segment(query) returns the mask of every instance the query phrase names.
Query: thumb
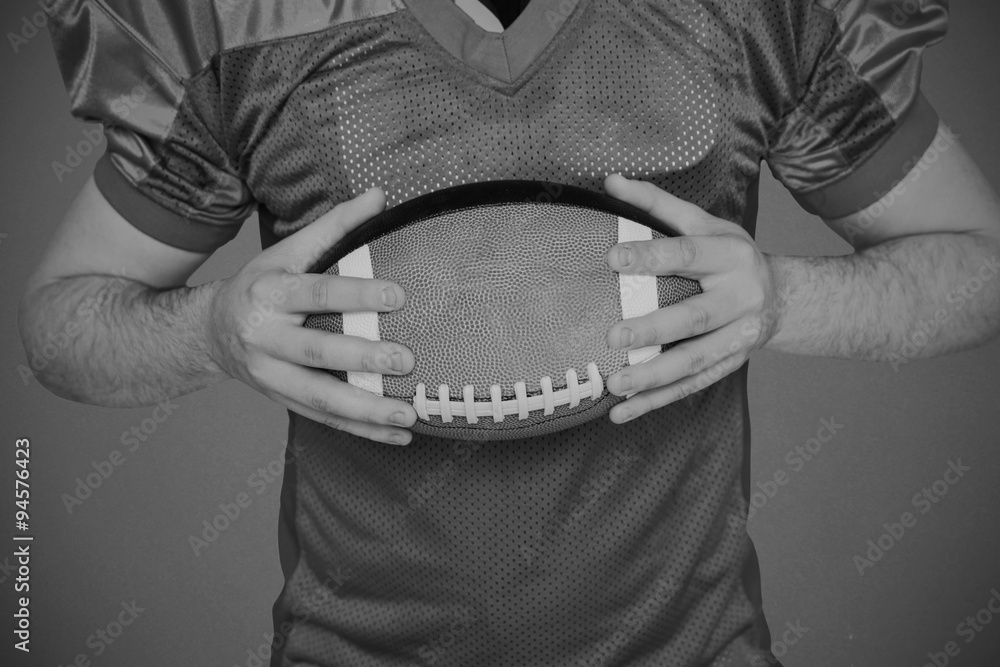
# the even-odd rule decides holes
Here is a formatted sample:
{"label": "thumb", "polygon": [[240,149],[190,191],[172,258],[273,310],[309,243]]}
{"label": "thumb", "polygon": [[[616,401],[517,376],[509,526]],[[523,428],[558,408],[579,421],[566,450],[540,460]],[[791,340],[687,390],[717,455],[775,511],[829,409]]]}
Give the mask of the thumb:
{"label": "thumb", "polygon": [[277,265],[293,273],[301,273],[306,271],[312,266],[333,246],[351,231],[384,210],[386,203],[385,193],[379,187],[373,187],[359,196],[341,203],[303,228],[269,248],[268,253],[272,255]]}

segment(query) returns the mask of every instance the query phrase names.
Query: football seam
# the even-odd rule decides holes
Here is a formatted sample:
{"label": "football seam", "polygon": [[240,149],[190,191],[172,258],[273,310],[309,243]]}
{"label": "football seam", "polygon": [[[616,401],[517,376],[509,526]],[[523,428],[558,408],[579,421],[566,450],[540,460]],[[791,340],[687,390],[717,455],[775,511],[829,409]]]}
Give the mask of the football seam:
{"label": "football seam", "polygon": [[[527,422],[506,420],[495,425],[497,428],[485,431],[500,432],[507,434],[513,434],[538,428],[541,424],[552,425],[567,421],[575,422],[595,411],[600,411],[607,402],[615,403],[620,398],[609,393],[605,393],[602,397],[582,409],[571,413],[553,416],[549,418],[544,422]],[[447,423],[431,421],[421,422],[431,428],[440,429],[446,433],[451,429],[476,428],[465,423],[453,422]]]}
{"label": "football seam", "polygon": [[461,401],[451,399],[449,384],[441,384],[438,388],[438,401],[427,400],[425,383],[416,384],[414,396],[411,401],[419,417],[427,422],[431,415],[441,417],[442,422],[449,423],[456,417],[462,417],[470,424],[477,424],[480,418],[492,417],[494,423],[503,422],[507,416],[517,415],[519,422],[528,419],[531,413],[542,411],[543,416],[551,416],[556,408],[567,406],[574,410],[584,398],[596,401],[604,395],[604,380],[596,364],[591,362],[587,364],[587,382],[580,383],[575,369],[571,368],[566,371],[566,387],[554,391],[551,376],[543,376],[539,382],[541,390],[528,395],[525,382],[519,381],[514,383],[515,398],[506,400],[499,384],[492,384],[490,400],[475,399],[475,386],[467,383],[463,388],[463,397]]}

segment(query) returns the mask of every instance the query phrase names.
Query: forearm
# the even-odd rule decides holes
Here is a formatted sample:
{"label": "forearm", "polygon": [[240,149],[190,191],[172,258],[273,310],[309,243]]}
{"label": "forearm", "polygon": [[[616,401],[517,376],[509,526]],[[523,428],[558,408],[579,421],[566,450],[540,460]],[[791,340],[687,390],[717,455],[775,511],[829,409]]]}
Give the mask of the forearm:
{"label": "forearm", "polygon": [[19,316],[19,327],[31,371],[40,382],[54,393],[65,398],[98,405],[125,407],[147,405],[194,391],[227,378],[210,357],[205,325],[211,286],[157,290],[137,282],[110,276],[81,276],[64,279],[32,290],[22,301]]}
{"label": "forearm", "polygon": [[924,358],[975,347],[1000,333],[1000,242],[990,236],[967,233],[917,235],[888,241],[842,257],[801,257],[767,256],[774,278],[777,296],[774,312],[777,329],[765,348],[791,353],[898,363],[909,359]]}

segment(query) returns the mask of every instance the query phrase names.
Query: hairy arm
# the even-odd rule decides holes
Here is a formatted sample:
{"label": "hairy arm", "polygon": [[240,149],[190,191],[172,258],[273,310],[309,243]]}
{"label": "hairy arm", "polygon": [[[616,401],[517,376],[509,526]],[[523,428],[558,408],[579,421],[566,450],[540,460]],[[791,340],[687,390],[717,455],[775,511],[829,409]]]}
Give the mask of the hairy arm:
{"label": "hairy arm", "polygon": [[36,288],[26,297],[20,310],[19,322],[31,370],[44,386],[60,397],[87,403],[113,407],[135,407],[186,394],[228,378],[211,358],[204,329],[210,286],[158,289],[126,277],[79,276],[57,280]]}
{"label": "hairy arm", "polygon": [[977,347],[1000,332],[1000,199],[957,139],[941,127],[938,136],[921,161],[895,189],[865,211],[826,223],[856,248],[853,254],[836,257],[794,257],[767,255],[777,296],[773,308],[776,330],[764,347],[791,353],[899,363]]}
{"label": "hairy arm", "polygon": [[628,398],[610,411],[613,422],[621,423],[706,388],[742,366],[752,350],[762,347],[791,353],[889,362],[893,365],[977,346],[1000,332],[1000,200],[954,136],[940,128],[936,140],[899,186],[866,210],[826,223],[856,248],[853,254],[834,257],[788,257],[763,254],[742,227],[712,215],[648,183],[611,175],[604,184],[610,194],[635,205],[676,228],[680,236],[615,245],[607,254],[610,267],[621,274],[680,275],[701,281],[703,293],[648,314],[619,322],[608,331],[607,342],[611,348],[632,349],[672,342],[678,344],[649,361],[617,371],[606,380],[610,393]]}
{"label": "hairy arm", "polygon": [[144,235],[118,215],[90,179],[69,210],[39,267],[29,280],[20,302],[18,323],[30,370],[43,386],[61,397],[98,405],[128,407],[146,405],[187,393],[228,378],[210,358],[204,328],[212,284],[190,289],[183,283],[205,259],[204,255],[173,248]]}
{"label": "hairy arm", "polygon": [[298,232],[263,251],[229,278],[192,288],[184,283],[207,256],[170,247],[140,232],[114,210],[91,180],[72,206],[25,289],[19,309],[19,328],[32,374],[54,394],[77,401],[107,406],[132,407],[157,403],[230,378],[237,379],[287,408],[325,425],[380,442],[407,445],[416,413],[410,404],[376,395],[334,378],[326,369],[401,375],[413,370],[412,352],[398,344],[324,332],[302,326],[309,313],[384,312],[405,307],[406,295],[397,284],[381,281],[302,273],[327,249],[348,232],[385,208],[385,196],[378,188],[340,204]]}

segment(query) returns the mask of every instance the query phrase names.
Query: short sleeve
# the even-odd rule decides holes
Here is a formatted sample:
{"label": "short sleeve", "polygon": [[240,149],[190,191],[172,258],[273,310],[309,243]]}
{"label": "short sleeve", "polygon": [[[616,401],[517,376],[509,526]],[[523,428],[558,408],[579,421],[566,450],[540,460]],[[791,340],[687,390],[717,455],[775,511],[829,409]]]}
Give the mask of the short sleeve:
{"label": "short sleeve", "polygon": [[815,55],[802,64],[804,86],[794,108],[780,121],[770,140],[767,160],[773,172],[807,211],[828,219],[846,216],[868,207],[901,182],[934,139],[938,125],[938,116],[920,91],[921,59],[924,48],[941,40],[947,31],[948,0],[814,0],[815,11],[830,13],[830,30],[820,34],[823,41],[802,53]]}
{"label": "short sleeve", "polygon": [[194,15],[212,4],[179,2],[172,4],[99,0],[46,0],[50,31],[74,117],[103,124],[107,146],[94,171],[95,183],[112,206],[137,229],[171,246],[208,254],[236,236],[244,220],[255,210],[255,202],[225,149],[224,126],[217,95],[211,94],[215,79],[209,65],[213,53],[211,16]]}

